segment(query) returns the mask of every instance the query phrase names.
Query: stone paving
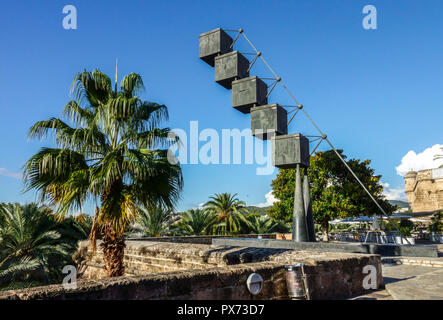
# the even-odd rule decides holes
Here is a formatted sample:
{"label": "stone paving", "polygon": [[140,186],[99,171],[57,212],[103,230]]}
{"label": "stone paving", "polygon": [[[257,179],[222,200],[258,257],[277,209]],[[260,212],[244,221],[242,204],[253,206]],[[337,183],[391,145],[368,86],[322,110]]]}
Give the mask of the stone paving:
{"label": "stone paving", "polygon": [[443,300],[443,268],[426,267],[406,265],[384,266],[383,271],[386,291],[391,295],[394,300]]}
{"label": "stone paving", "polygon": [[413,265],[397,264],[384,264],[382,266],[385,289],[379,290],[363,295],[351,298],[351,300],[443,300],[443,268],[439,267],[430,267]]}

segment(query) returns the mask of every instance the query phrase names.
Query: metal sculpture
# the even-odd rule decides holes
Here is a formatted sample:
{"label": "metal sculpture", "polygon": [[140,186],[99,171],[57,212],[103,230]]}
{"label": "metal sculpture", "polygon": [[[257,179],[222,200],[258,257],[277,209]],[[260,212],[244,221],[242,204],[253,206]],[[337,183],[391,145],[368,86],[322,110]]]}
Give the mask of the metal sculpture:
{"label": "metal sculpture", "polygon": [[227,89],[232,89],[232,81],[244,78],[249,77],[249,61],[242,54],[236,51],[215,57],[215,81]]}
{"label": "metal sculpture", "polygon": [[266,105],[268,100],[267,99],[267,86],[265,82],[256,76],[252,76],[244,79],[236,80],[232,82],[232,106],[239,111],[246,114],[249,113],[251,108],[257,106]]}
{"label": "metal sculpture", "polygon": [[284,108],[277,104],[272,104],[263,106],[253,107],[250,109],[251,117],[251,127],[252,135],[260,139],[265,140],[269,140],[272,136],[277,135],[286,135],[288,132],[287,111]]}
{"label": "metal sculpture", "polygon": [[[244,33],[243,29],[231,30],[219,28],[199,35],[199,57],[211,66],[215,66],[215,81],[227,89],[232,89],[232,106],[239,111],[246,114],[251,113],[251,124],[252,134],[259,139],[271,140],[273,156],[273,165],[281,169],[287,169],[292,168],[296,170],[292,239],[297,242],[315,241],[315,235],[309,184],[307,170],[311,156],[324,140],[328,144],[384,215],[398,228],[352,170],[327,137],[317,125],[283,82]],[[299,111],[303,112],[320,134],[310,141],[300,133],[294,134],[288,134],[288,127]],[[295,102],[296,106],[285,106],[293,110],[287,111],[277,104],[268,105],[268,98],[278,83],[281,85]],[[273,84],[267,85],[260,77],[248,75],[251,69],[259,58],[273,75]],[[255,51],[253,60],[249,62],[239,51],[232,52],[234,45],[238,40],[241,34]],[[309,142],[319,141],[313,151],[309,153]],[[226,32],[236,32],[237,36],[233,40]],[[292,116],[288,121],[287,116]],[[303,180],[301,174],[303,169]]]}
{"label": "metal sculpture", "polygon": [[214,59],[215,57],[232,51],[233,40],[225,31],[220,28],[204,33],[200,35],[199,44],[199,57],[211,66],[214,67]]}

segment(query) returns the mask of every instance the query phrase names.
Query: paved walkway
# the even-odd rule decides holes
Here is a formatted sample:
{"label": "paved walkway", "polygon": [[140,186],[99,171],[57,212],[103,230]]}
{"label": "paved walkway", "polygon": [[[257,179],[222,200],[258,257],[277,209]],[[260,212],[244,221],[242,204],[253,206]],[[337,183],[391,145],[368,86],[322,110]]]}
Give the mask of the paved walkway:
{"label": "paved walkway", "polygon": [[384,280],[385,289],[371,292],[367,294],[351,298],[351,300],[443,300],[443,268],[439,267],[430,267],[413,265],[397,264],[383,264],[382,268]]}
{"label": "paved walkway", "polygon": [[383,267],[383,272],[385,287],[386,290],[394,300],[443,300],[443,268],[438,268],[418,266],[408,265],[387,265]]}

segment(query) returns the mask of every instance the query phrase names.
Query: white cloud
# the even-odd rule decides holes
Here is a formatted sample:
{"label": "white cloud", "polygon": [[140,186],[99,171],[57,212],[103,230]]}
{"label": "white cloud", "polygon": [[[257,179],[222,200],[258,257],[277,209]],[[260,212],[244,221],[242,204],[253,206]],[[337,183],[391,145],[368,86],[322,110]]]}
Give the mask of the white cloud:
{"label": "white cloud", "polygon": [[261,207],[267,207],[271,206],[276,202],[278,201],[274,196],[272,193],[272,190],[265,195],[266,202],[265,203],[261,203],[254,206]]}
{"label": "white cloud", "polygon": [[195,206],[190,209],[196,210],[199,209],[201,209],[199,210],[204,209],[204,207],[205,203],[200,203],[199,205],[195,207]]}
{"label": "white cloud", "polygon": [[7,170],[6,168],[0,168],[0,176],[11,177],[17,179],[22,179],[22,174],[20,173],[15,172]]}
{"label": "white cloud", "polygon": [[404,191],[404,188],[401,187],[397,188],[391,188],[389,183],[387,183],[381,182],[381,183],[383,187],[383,194],[386,198],[388,200],[398,200],[407,201],[406,195]]}
{"label": "white cloud", "polygon": [[415,171],[436,168],[443,165],[443,159],[434,160],[435,156],[443,154],[442,147],[443,149],[443,144],[438,144],[426,149],[422,152],[417,154],[416,152],[412,150],[407,153],[402,159],[400,165],[396,167],[396,171],[400,176],[404,176],[408,172],[412,170]]}

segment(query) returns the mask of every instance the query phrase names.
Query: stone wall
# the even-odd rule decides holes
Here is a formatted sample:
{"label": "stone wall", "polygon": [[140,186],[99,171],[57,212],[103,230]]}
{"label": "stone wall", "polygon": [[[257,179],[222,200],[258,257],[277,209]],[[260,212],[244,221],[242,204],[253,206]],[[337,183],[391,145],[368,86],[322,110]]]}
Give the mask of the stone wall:
{"label": "stone wall", "polygon": [[[212,300],[238,300],[261,299],[273,300],[287,298],[284,270],[280,265],[273,263],[254,263],[252,264],[238,265],[226,267],[219,267],[203,270],[197,270],[179,271],[138,276],[109,278],[98,280],[80,281],[76,289],[64,290],[61,285],[54,285],[23,290],[0,292],[0,299],[12,299],[33,300],[37,299],[54,300],[66,300],[70,299],[87,300],[107,300],[111,299],[138,300],[180,299],[189,300],[199,299]],[[258,296],[252,296],[248,291],[246,285],[246,279],[253,271],[258,273],[264,278],[263,290]]]}
{"label": "stone wall", "polygon": [[[194,243],[175,243],[159,241],[138,240],[130,240],[126,241],[125,257],[124,258],[126,275],[141,275],[151,273],[186,270],[197,270],[242,263],[262,261],[266,260],[264,255],[269,254],[264,251],[261,253],[257,252],[252,256],[250,250],[239,250],[238,248],[224,249],[213,248],[209,245]],[[103,261],[103,255],[99,247],[94,255],[87,240],[79,243],[79,248],[75,257],[78,264],[82,266],[82,277],[89,279],[97,279],[106,277]]]}
{"label": "stone wall", "polygon": [[405,192],[407,196],[409,204],[413,212],[430,212],[438,210],[443,210],[443,168],[433,169],[418,171],[410,171],[405,176]]}
{"label": "stone wall", "polygon": [[313,299],[331,299],[344,298],[364,292],[363,279],[366,275],[362,271],[366,265],[373,265],[377,271],[377,287],[382,286],[383,282],[380,256],[369,254],[355,254],[331,252],[294,251],[295,250],[216,246],[184,243],[169,243],[145,241],[127,241],[125,256],[126,273],[124,277],[104,278],[105,274],[101,252],[92,253],[87,242],[81,242],[76,256],[81,274],[77,289],[67,291],[60,285],[55,285],[22,290],[4,292],[0,294],[0,299],[229,299],[251,299],[246,287],[246,279],[253,272],[259,273],[264,279],[263,293],[253,298],[258,299],[286,299],[287,291],[285,279],[285,266],[304,262],[310,293]]}
{"label": "stone wall", "polygon": [[[231,236],[213,235],[208,235],[204,236],[177,236],[155,237],[133,238],[128,239],[134,241],[148,241],[163,242],[184,243],[207,244],[212,244],[212,239],[225,238],[231,238]],[[264,239],[275,239],[286,235],[282,234],[263,234],[259,235],[253,234],[240,234],[234,236],[237,238],[256,238],[260,237]]]}

